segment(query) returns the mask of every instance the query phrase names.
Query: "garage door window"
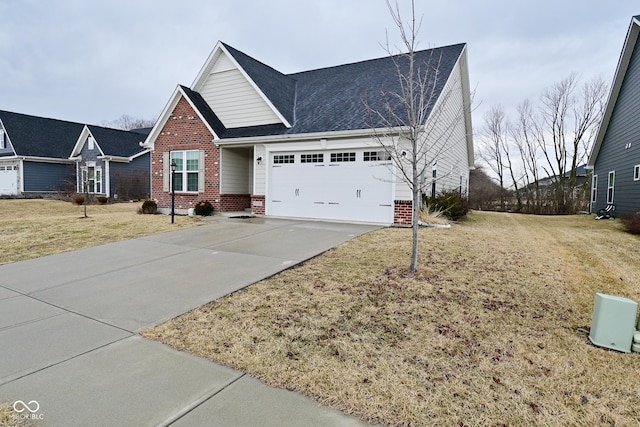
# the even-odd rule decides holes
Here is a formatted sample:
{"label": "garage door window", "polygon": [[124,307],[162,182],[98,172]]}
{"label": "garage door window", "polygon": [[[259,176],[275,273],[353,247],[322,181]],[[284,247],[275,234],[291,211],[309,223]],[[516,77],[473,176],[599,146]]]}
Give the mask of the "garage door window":
{"label": "garage door window", "polygon": [[387,161],[391,160],[391,155],[385,151],[365,151],[364,154],[364,159],[363,159],[365,162],[370,161]]}
{"label": "garage door window", "polygon": [[273,159],[273,163],[276,164],[289,164],[294,163],[294,155],[274,155]]}
{"label": "garage door window", "polygon": [[314,154],[302,154],[301,157],[301,163],[323,163],[323,162],[324,157],[322,153],[318,153]]}
{"label": "garage door window", "polygon": [[341,162],[355,162],[356,160],[356,153],[354,152],[340,152],[338,153],[331,153],[331,161],[332,163]]}

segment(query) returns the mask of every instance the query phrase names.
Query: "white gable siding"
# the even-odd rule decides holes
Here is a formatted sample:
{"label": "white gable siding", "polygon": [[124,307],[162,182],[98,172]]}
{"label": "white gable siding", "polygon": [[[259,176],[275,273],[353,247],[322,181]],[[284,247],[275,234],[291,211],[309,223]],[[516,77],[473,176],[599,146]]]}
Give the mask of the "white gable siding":
{"label": "white gable siding", "polygon": [[[465,119],[464,118],[464,103],[460,65],[458,64],[453,70],[437,104],[433,110],[427,123],[426,130],[429,150],[424,160],[428,163],[425,168],[425,192],[430,196],[432,164],[437,159],[436,168],[437,176],[436,191],[451,190],[458,190],[462,179],[462,192],[466,191],[469,173]],[[403,180],[398,180],[396,190],[396,200],[412,200],[412,195],[409,187]]]}
{"label": "white gable siding", "polygon": [[239,70],[233,69],[211,74],[200,90],[200,94],[227,128],[233,128],[281,123],[281,121],[269,106]]}
{"label": "white gable siding", "polygon": [[219,57],[213,66],[212,71],[211,69],[210,73],[215,73],[232,70],[236,69],[235,65],[233,63],[228,57],[228,56],[223,54]]}

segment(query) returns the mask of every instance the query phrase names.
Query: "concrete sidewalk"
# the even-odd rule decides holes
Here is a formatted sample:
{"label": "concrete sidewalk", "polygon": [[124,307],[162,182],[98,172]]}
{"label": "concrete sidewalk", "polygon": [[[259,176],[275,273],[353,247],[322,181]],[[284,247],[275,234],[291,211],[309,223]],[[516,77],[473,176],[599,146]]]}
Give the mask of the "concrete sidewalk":
{"label": "concrete sidewalk", "polygon": [[365,425],[358,420],[322,406],[296,393],[268,387],[242,373],[140,338],[138,332],[274,274],[377,227],[367,225],[253,218],[249,219],[217,219],[203,226],[0,266],[0,402],[15,403],[20,416],[34,418],[38,425],[148,426],[163,425],[190,426],[348,426]]}

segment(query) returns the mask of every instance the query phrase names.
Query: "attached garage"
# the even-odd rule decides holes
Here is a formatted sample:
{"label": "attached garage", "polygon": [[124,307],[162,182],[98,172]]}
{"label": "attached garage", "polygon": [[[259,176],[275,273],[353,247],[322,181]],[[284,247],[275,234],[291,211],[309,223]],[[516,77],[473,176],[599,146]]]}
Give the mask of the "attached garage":
{"label": "attached garage", "polygon": [[18,166],[12,163],[4,164],[0,163],[0,195],[4,196],[9,195],[18,195]]}
{"label": "attached garage", "polygon": [[367,149],[353,149],[318,151],[274,152],[269,153],[267,208],[266,214],[275,216],[309,218],[383,223],[390,224],[394,219],[394,183],[391,160],[386,152],[369,148]]}

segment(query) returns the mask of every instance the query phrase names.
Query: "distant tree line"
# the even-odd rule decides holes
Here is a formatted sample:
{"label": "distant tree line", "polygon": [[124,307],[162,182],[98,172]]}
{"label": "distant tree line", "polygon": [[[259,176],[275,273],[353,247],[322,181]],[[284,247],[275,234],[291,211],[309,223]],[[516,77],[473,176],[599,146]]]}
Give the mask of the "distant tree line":
{"label": "distant tree line", "polygon": [[146,119],[135,117],[125,114],[116,119],[109,121],[102,121],[101,124],[102,126],[111,128],[115,129],[128,130],[139,129],[153,127],[157,119]]}
{"label": "distant tree line", "polygon": [[[515,119],[509,119],[501,105],[492,106],[485,115],[480,137],[478,155],[495,178],[494,183],[495,199],[490,203],[485,200],[481,203],[487,208],[541,214],[567,214],[588,209],[590,179],[584,168],[604,111],[608,87],[600,77],[581,83],[577,74],[573,73],[545,89],[540,96],[539,105],[535,106],[527,99],[518,106]],[[485,178],[476,176],[482,183],[483,188],[489,188]]]}

